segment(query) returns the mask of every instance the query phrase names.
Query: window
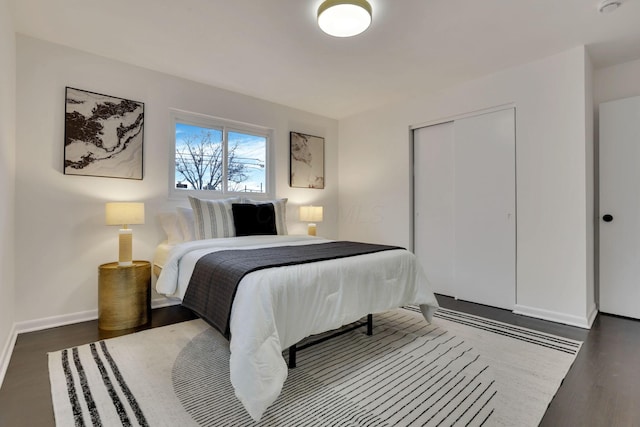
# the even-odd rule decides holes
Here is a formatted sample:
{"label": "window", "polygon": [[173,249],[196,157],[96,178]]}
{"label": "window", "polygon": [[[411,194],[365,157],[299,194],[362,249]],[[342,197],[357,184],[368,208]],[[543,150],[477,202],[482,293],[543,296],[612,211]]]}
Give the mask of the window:
{"label": "window", "polygon": [[269,194],[269,171],[268,156],[271,131],[264,128],[182,111],[172,111],[172,132],[173,148],[172,165],[174,172],[170,185],[170,195],[177,195],[186,193],[204,196],[218,194],[238,193]]}

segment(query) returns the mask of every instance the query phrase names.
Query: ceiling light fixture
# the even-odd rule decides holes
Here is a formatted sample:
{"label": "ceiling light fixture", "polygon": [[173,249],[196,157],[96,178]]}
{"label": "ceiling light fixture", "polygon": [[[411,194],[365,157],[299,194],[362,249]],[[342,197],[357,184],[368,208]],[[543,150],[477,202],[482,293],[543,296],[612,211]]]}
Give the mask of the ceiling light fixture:
{"label": "ceiling light fixture", "polygon": [[614,11],[620,7],[623,1],[619,0],[602,0],[599,4],[598,8],[599,12],[604,13],[610,13]]}
{"label": "ceiling light fixture", "polygon": [[372,9],[369,3],[365,0],[325,0],[318,9],[317,17],[319,27],[327,34],[337,37],[350,37],[360,34],[368,28],[372,19]]}

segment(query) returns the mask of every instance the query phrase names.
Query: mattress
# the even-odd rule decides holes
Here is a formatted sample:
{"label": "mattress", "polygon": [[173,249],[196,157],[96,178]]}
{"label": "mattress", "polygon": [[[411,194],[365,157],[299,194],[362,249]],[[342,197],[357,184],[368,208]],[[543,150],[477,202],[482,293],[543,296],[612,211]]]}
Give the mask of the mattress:
{"label": "mattress", "polygon": [[170,251],[173,246],[166,242],[163,242],[157,246],[154,253],[153,262],[153,271],[156,276],[159,276],[161,271],[169,256]]}

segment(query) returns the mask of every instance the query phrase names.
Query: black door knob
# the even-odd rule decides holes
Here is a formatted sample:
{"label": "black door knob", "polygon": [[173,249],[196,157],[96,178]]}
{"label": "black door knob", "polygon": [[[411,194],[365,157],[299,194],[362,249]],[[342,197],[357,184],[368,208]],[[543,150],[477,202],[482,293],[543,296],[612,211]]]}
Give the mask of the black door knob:
{"label": "black door knob", "polygon": [[609,214],[604,214],[602,218],[604,222],[611,222],[613,220],[613,216]]}

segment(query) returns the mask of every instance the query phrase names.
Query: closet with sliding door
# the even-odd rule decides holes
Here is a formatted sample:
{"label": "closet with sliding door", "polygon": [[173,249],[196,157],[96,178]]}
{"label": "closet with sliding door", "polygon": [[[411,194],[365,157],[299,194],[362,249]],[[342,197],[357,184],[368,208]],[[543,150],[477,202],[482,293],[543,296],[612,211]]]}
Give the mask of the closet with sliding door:
{"label": "closet with sliding door", "polygon": [[516,302],[516,186],[515,163],[515,108],[504,108],[461,117],[446,122],[425,126],[417,126],[412,129],[413,169],[414,251],[436,293],[454,297],[459,299],[512,310]]}

